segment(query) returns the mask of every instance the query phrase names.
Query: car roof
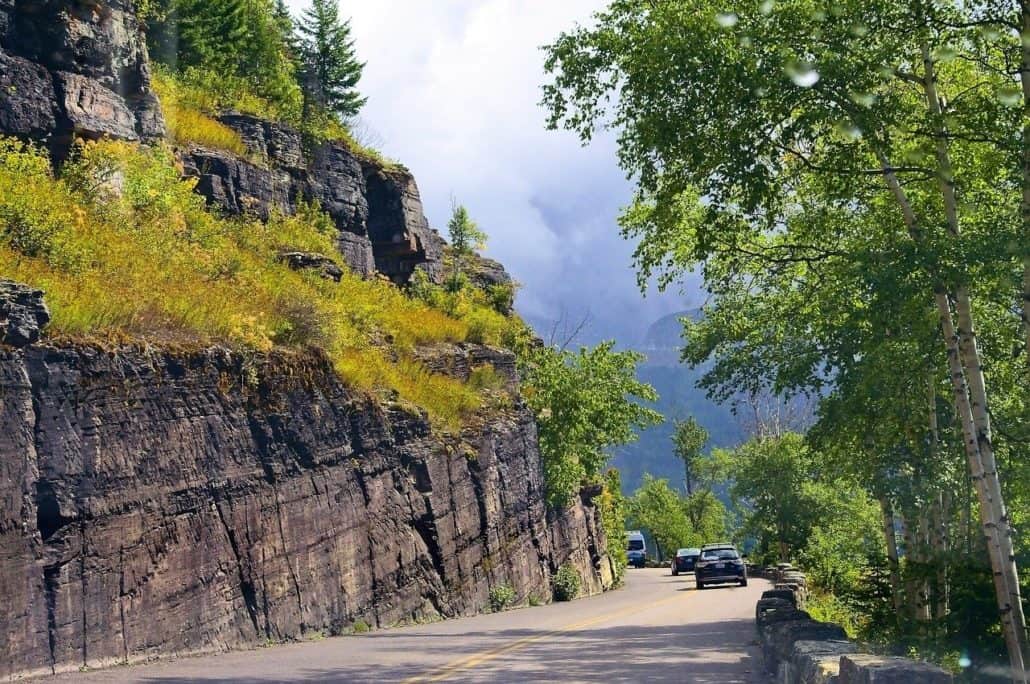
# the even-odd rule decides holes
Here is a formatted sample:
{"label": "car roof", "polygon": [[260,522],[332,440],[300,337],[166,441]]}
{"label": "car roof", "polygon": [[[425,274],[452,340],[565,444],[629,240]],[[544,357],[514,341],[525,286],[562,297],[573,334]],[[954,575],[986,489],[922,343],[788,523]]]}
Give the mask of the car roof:
{"label": "car roof", "polygon": [[731,543],[727,542],[720,543],[714,543],[706,544],[701,547],[701,550],[720,549],[725,548],[732,549],[736,550],[736,546]]}
{"label": "car roof", "polygon": [[701,553],[701,549],[697,548],[682,548],[677,551],[677,555],[697,555]]}

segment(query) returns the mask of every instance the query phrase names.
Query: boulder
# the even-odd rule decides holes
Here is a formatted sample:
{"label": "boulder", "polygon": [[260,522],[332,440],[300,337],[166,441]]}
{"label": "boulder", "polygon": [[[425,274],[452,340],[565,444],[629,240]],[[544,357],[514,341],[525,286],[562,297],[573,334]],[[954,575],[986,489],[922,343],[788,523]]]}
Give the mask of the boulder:
{"label": "boulder", "polygon": [[[835,624],[820,622],[809,619],[797,619],[791,620],[775,621],[762,628],[762,643],[765,662],[770,672],[776,673],[780,663],[789,660],[793,652],[794,644],[799,641],[846,641],[847,635],[843,628]],[[771,614],[775,615],[782,611],[777,611]]]}
{"label": "boulder", "polygon": [[807,611],[795,609],[788,604],[787,607],[782,607],[777,609],[764,612],[762,622],[759,626],[760,629],[779,622],[802,620],[810,620],[811,616]]}
{"label": "boulder", "polygon": [[760,627],[765,624],[765,616],[773,611],[791,611],[797,609],[793,602],[780,598],[761,598],[756,605],[756,624]]}
{"label": "boulder", "polygon": [[[406,284],[417,270],[425,271],[434,282],[442,280],[445,243],[438,233],[429,227],[415,180],[405,168],[355,154],[345,143],[326,142],[316,146],[305,155],[301,133],[287,126],[244,114],[228,113],[218,119],[239,134],[247,148],[249,159],[242,159],[230,153],[196,148],[180,153],[186,175],[198,178],[197,190],[212,205],[232,215],[251,213],[265,220],[275,211],[294,215],[302,202],[314,202],[331,218],[338,230],[338,248],[353,271],[368,276],[377,272],[400,284]],[[494,261],[486,269],[494,279],[510,279]]]}
{"label": "boulder", "polygon": [[797,597],[794,591],[786,589],[765,590],[762,595],[762,599],[782,599],[790,602],[795,607],[797,607]]}
{"label": "boulder", "polygon": [[326,255],[312,252],[284,252],[279,254],[279,259],[295,270],[311,270],[319,272],[322,278],[336,282],[340,282],[343,272],[338,264]]}
{"label": "boulder", "polygon": [[377,271],[399,284],[406,284],[417,270],[424,270],[432,281],[439,282],[443,276],[444,243],[437,233],[431,229],[425,216],[419,190],[413,176],[406,168],[396,165],[385,166],[378,160],[362,158],[361,163],[367,189],[368,213],[368,235],[372,242]]}
{"label": "boulder", "polygon": [[952,674],[934,665],[898,657],[891,657],[862,654],[843,655],[840,660],[839,684],[951,684],[954,680]]}
{"label": "boulder", "polygon": [[44,292],[9,280],[0,279],[0,344],[17,348],[25,347],[38,341],[42,332],[50,320],[50,314],[44,300]]}
{"label": "boulder", "polygon": [[802,640],[794,643],[791,657],[780,664],[778,680],[781,684],[837,684],[841,655],[857,653],[858,647],[849,641],[816,641]]}

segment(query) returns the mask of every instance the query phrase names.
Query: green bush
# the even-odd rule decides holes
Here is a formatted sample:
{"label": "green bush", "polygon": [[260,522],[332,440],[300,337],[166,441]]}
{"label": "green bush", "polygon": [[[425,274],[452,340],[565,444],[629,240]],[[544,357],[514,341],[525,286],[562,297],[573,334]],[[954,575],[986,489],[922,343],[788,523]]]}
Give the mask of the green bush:
{"label": "green bush", "polygon": [[489,596],[490,607],[493,612],[500,612],[513,605],[518,597],[514,589],[509,583],[503,583],[490,589]]}
{"label": "green bush", "polygon": [[606,538],[608,554],[611,560],[613,569],[613,585],[617,587],[623,583],[627,564],[627,557],[623,550],[627,548],[626,516],[627,512],[627,501],[621,490],[621,475],[617,469],[611,468],[603,476],[603,490],[599,500],[602,523]]}
{"label": "green bush", "polygon": [[353,623],[351,629],[353,634],[362,634],[367,633],[371,631],[371,629],[367,622],[359,619]]}
{"label": "green bush", "polygon": [[577,570],[571,564],[567,563],[560,566],[552,581],[554,600],[562,602],[574,600],[579,594],[582,580]]}

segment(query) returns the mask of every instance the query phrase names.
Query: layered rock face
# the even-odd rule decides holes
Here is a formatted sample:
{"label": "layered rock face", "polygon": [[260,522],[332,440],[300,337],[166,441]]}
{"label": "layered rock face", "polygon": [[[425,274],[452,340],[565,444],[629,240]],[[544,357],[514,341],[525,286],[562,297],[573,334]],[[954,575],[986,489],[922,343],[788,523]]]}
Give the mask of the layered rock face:
{"label": "layered rock face", "polygon": [[154,140],[164,135],[164,125],[157,99],[150,90],[150,77],[145,40],[130,0],[64,0],[0,0],[0,132],[49,143],[59,154],[74,136],[93,138],[108,136],[130,140]]}
{"label": "layered rock face", "polygon": [[300,202],[315,202],[330,216],[339,231],[338,248],[352,269],[367,276],[379,272],[399,284],[407,283],[417,268],[425,271],[433,281],[442,278],[444,240],[429,227],[415,180],[407,170],[353,154],[343,143],[324,143],[305,151],[301,135],[290,127],[245,115],[231,114],[220,117],[221,121],[240,134],[251,156],[245,159],[223,151],[193,148],[180,154],[187,175],[198,178],[197,190],[217,209],[233,215],[250,213],[266,219],[272,212],[297,213]]}
{"label": "layered rock face", "polygon": [[[590,591],[600,591],[611,576],[596,510],[588,502],[557,514],[546,509],[533,419],[521,408],[489,421],[467,437],[476,453],[457,453],[432,433],[425,419],[395,407],[379,407],[338,383],[328,362],[316,356],[238,356],[217,348],[192,354],[35,346],[0,353],[0,590],[6,605],[0,616],[4,658],[0,660],[0,676],[57,671],[253,645],[318,632],[339,633],[358,620],[377,626],[478,612],[487,605],[490,586],[509,582],[521,596],[550,597],[550,575],[565,561],[575,564]],[[508,353],[482,348],[476,358],[495,357],[500,373],[511,367]]]}
{"label": "layered rock face", "polygon": [[[0,597],[0,677],[14,677],[224,649],[345,630],[358,621],[377,626],[478,612],[487,606],[490,587],[508,582],[521,597],[549,598],[551,575],[565,562],[577,567],[588,593],[603,590],[612,580],[605,539],[588,493],[568,511],[550,511],[544,504],[542,469],[533,416],[522,406],[482,420],[458,440],[435,435],[425,418],[397,406],[381,405],[345,387],[327,361],[316,354],[243,355],[219,349],[184,351],[40,344],[40,333],[50,319],[41,292],[0,279]],[[286,126],[232,114],[223,118],[250,148],[247,158],[198,148],[181,151],[183,168],[211,204],[229,214],[294,213],[306,202],[317,202],[339,229],[338,248],[355,271],[405,283],[420,269],[439,282],[443,273],[444,242],[427,223],[415,181],[407,170],[355,155],[343,145],[325,144],[306,149],[299,134]],[[157,102],[151,91],[145,44],[130,0],[0,0],[0,133],[46,143],[61,156],[74,136],[149,141],[165,134]],[[465,378],[487,362],[516,387],[513,355],[477,345],[443,345],[418,352],[427,368]],[[343,275],[325,255],[286,251],[279,257],[293,268],[316,270],[329,280]],[[505,282],[502,268],[488,265],[488,283]]]}

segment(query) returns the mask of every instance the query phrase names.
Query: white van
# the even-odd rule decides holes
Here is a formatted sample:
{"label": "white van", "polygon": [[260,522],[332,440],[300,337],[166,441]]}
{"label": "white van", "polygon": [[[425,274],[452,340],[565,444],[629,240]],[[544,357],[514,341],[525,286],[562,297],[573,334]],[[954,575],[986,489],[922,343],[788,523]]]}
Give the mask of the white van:
{"label": "white van", "polygon": [[640,568],[645,567],[647,553],[646,542],[643,534],[639,531],[629,531],[627,534],[628,541],[627,546],[627,559],[628,565]]}

